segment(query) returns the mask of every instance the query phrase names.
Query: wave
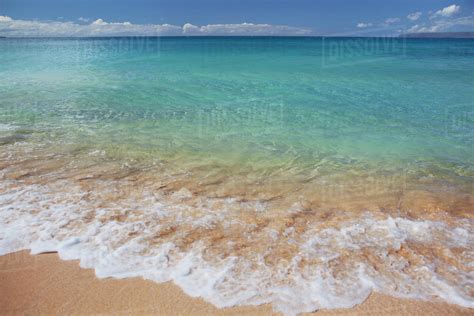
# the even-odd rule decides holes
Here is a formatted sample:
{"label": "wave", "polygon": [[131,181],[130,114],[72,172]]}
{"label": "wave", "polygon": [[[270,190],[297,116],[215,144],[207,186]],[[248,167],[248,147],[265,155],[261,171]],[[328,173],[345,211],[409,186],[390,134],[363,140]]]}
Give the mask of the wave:
{"label": "wave", "polygon": [[374,291],[398,297],[425,300],[440,300],[474,309],[474,300],[472,291],[474,250],[473,219],[452,217],[444,212],[437,220],[407,218],[373,211],[353,212],[333,211],[313,217],[298,204],[282,212],[270,209],[263,202],[241,201],[230,198],[215,199],[203,198],[188,204],[193,194],[185,188],[168,195],[160,195],[146,188],[132,189],[125,194],[113,183],[105,181],[93,181],[94,191],[87,190],[79,183],[68,179],[44,184],[32,184],[16,181],[3,181],[0,187],[0,255],[31,248],[32,254],[56,251],[63,260],[79,259],[81,268],[94,268],[98,278],[112,277],[117,278],[140,277],[158,282],[172,281],[193,297],[201,297],[218,307],[272,303],[275,310],[290,315],[322,309],[349,308],[361,303]]}

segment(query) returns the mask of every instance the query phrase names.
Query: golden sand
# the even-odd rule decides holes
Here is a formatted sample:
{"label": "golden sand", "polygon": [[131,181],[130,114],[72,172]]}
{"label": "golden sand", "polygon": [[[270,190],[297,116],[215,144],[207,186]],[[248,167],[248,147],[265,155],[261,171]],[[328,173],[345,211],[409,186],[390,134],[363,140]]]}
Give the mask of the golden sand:
{"label": "golden sand", "polygon": [[[176,286],[171,283],[159,284],[137,278],[121,280],[111,279],[97,279],[92,270],[79,268],[77,261],[61,261],[55,253],[30,256],[26,250],[0,257],[0,315],[75,314],[164,315],[273,315],[271,307],[267,305],[254,307],[241,307],[218,309],[198,298],[188,297]],[[319,316],[332,315],[473,315],[473,310],[447,304],[398,299],[374,293],[362,304],[351,309],[321,310],[314,314]]]}

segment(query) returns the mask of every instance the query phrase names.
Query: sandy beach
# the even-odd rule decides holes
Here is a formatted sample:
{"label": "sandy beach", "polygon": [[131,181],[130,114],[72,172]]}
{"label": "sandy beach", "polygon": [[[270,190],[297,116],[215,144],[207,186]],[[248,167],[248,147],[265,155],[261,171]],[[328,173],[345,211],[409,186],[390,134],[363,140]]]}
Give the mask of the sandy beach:
{"label": "sandy beach", "polygon": [[[192,298],[186,295],[176,286],[170,283],[159,284],[138,278],[121,280],[96,278],[93,270],[80,268],[77,261],[61,261],[55,253],[31,256],[27,250],[0,257],[0,315],[59,314],[134,314],[177,315],[274,315],[270,306],[241,307],[218,309],[198,298]],[[472,315],[474,311],[449,304],[398,299],[378,294],[372,294],[366,302],[352,309],[326,310],[317,311],[316,315]]]}

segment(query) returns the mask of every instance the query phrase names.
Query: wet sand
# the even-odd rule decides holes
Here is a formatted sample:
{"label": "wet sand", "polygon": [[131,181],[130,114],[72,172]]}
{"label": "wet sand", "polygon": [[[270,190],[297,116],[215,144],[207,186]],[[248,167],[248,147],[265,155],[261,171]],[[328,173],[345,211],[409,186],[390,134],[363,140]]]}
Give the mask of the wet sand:
{"label": "wet sand", "polygon": [[[471,306],[469,256],[472,246],[472,196],[457,187],[443,190],[431,181],[420,186],[404,177],[372,178],[368,185],[360,187],[363,177],[356,181],[339,178],[323,183],[311,175],[306,179],[272,176],[250,170],[210,165],[186,166],[182,169],[160,165],[122,165],[119,161],[79,156],[53,156],[47,151],[35,156],[26,151],[23,159],[7,156],[0,160],[3,181],[0,186],[0,243],[2,254],[31,247],[35,253],[59,250],[64,258],[82,259],[85,267],[95,267],[101,276],[142,276],[160,281],[173,280],[189,293],[202,296],[207,300],[192,299],[175,285],[132,279],[124,281],[96,279],[93,270],[81,270],[76,262],[60,262],[55,254],[30,256],[25,252],[4,257],[0,263],[1,279],[0,311],[71,314],[123,313],[174,314],[272,313],[272,306],[217,309],[207,302],[222,306],[270,302],[279,311],[309,311],[315,308],[348,307],[363,301],[374,287],[384,294],[415,298],[424,298]],[[336,311],[340,313],[413,314],[453,314],[472,311],[440,303],[433,304],[398,300],[373,293],[368,301],[355,309]],[[323,184],[348,184],[340,190],[319,191]],[[367,286],[363,279],[372,281],[375,286]],[[361,277],[359,267],[364,269]]]}
{"label": "wet sand", "polygon": [[[55,253],[30,256],[28,250],[0,256],[0,315],[59,314],[137,314],[174,315],[274,315],[270,306],[242,307],[218,309],[200,299],[187,296],[176,286],[171,283],[159,284],[137,278],[120,280],[96,278],[93,270],[80,268],[77,261],[61,261]],[[474,310],[442,303],[398,299],[374,293],[364,303],[351,309],[321,310],[315,315],[474,315]]]}

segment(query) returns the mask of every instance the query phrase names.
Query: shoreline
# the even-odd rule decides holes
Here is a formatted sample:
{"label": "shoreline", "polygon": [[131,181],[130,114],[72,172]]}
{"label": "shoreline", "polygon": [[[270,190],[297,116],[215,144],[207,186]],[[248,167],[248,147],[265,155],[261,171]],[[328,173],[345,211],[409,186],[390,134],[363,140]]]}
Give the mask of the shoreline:
{"label": "shoreline", "polygon": [[[270,305],[254,306],[243,306],[219,309],[199,298],[189,297],[177,286],[170,282],[160,284],[139,278],[121,279],[97,279],[93,270],[80,268],[77,260],[61,261],[56,253],[31,255],[25,250],[0,256],[0,314],[137,314],[182,315],[188,314],[199,315],[275,315]],[[444,303],[399,299],[373,292],[364,303],[349,309],[320,310],[313,315],[376,315],[380,314],[401,315],[428,314],[433,315],[472,315],[474,310]]]}

